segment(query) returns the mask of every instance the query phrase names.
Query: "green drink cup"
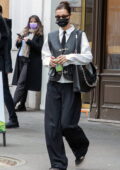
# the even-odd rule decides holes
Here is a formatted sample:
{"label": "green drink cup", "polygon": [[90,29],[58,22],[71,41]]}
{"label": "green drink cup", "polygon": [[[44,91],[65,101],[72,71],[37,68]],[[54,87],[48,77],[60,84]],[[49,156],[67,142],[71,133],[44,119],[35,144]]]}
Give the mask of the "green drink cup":
{"label": "green drink cup", "polygon": [[61,72],[63,69],[63,68],[62,64],[57,64],[56,66],[56,70],[57,72]]}
{"label": "green drink cup", "polygon": [[[63,68],[62,64],[57,64],[55,68],[56,70],[56,72],[60,72],[64,69]],[[58,58],[54,59],[56,61],[59,59],[56,59]]]}

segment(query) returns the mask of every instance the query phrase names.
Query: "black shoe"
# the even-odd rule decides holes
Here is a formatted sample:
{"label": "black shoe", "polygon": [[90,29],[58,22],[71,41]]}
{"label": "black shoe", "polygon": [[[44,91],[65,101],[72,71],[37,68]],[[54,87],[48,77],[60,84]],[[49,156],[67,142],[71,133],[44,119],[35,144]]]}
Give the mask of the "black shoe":
{"label": "black shoe", "polygon": [[19,127],[19,123],[16,121],[17,122],[10,121],[6,123],[6,127],[7,129],[10,128],[18,128]]}
{"label": "black shoe", "polygon": [[48,170],[60,170],[57,168],[51,168]]}
{"label": "black shoe", "polygon": [[48,170],[61,170],[63,169],[55,168],[51,168]]}
{"label": "black shoe", "polygon": [[18,105],[18,107],[14,110],[17,112],[27,111],[26,110],[26,109],[25,105]]}
{"label": "black shoe", "polygon": [[82,156],[78,158],[76,158],[75,163],[76,166],[78,166],[84,161],[85,157],[86,156]]}

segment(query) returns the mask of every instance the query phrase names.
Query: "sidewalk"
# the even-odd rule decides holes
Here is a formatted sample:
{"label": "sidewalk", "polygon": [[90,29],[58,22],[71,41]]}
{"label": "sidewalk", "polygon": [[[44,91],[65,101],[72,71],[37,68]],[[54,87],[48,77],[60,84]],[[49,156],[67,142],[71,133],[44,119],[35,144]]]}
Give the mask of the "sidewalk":
{"label": "sidewalk", "polygon": [[[7,147],[2,147],[2,136],[0,133],[0,156],[6,156],[24,160],[26,162],[24,165],[16,167],[8,168],[0,167],[0,170],[48,170],[49,168],[49,161],[47,152],[46,147],[44,133],[44,114],[45,113],[37,111],[39,112],[26,112],[18,113],[18,115],[20,123],[20,128],[7,130]],[[90,145],[88,153],[85,160],[80,167],[75,167],[74,162],[74,157],[66,142],[67,157],[68,155],[69,165],[68,170],[120,170],[120,159],[119,161],[120,153],[120,126],[117,126],[112,124],[98,123],[88,122],[84,114],[82,117],[80,123],[87,135],[90,140]]]}

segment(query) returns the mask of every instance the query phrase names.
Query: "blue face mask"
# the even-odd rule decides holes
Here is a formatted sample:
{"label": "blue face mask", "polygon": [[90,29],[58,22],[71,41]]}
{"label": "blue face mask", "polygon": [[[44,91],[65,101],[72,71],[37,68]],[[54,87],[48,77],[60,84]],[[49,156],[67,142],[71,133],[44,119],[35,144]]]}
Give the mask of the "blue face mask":
{"label": "blue face mask", "polygon": [[29,27],[32,29],[36,29],[38,26],[38,24],[36,23],[29,23]]}

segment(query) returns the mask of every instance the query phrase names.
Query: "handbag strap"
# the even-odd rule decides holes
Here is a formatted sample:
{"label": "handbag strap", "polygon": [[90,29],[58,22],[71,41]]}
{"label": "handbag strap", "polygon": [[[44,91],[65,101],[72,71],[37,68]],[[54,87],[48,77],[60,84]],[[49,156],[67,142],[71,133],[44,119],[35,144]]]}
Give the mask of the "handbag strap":
{"label": "handbag strap", "polygon": [[81,47],[82,37],[82,32],[84,32],[78,29],[76,31],[75,39],[76,38],[75,44],[76,42],[75,47],[75,53],[79,53],[80,55],[81,51]]}

